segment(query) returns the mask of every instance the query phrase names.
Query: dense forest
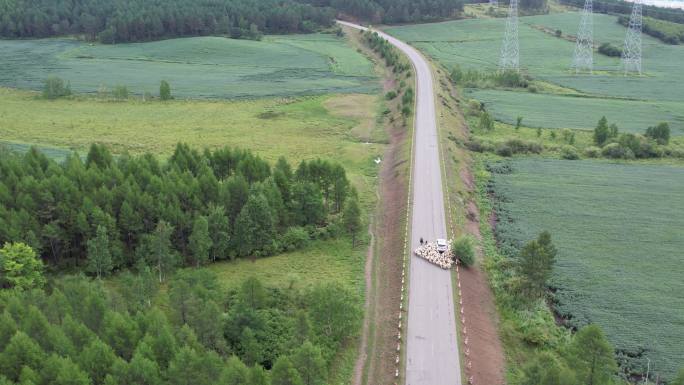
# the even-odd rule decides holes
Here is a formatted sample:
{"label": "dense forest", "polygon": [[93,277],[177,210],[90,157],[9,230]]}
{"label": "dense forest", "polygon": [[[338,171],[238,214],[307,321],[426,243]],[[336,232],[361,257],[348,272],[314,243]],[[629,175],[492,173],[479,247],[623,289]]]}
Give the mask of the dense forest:
{"label": "dense forest", "polygon": [[[154,275],[146,268],[135,274],[126,273],[114,288],[100,280],[90,280],[81,276],[65,276],[53,281],[46,289],[0,290],[0,385],[162,385],[267,385],[271,384],[322,385],[328,383],[328,370],[342,343],[358,331],[362,312],[354,296],[339,284],[331,283],[304,290],[266,288],[256,278],[247,278],[226,292],[212,273],[202,269],[190,269],[177,273],[162,292]],[[164,296],[166,306],[156,306],[154,300]]]}
{"label": "dense forest", "polygon": [[84,160],[74,153],[61,164],[49,159],[34,148],[22,156],[7,152],[0,155],[0,242],[25,242],[53,268],[80,267],[99,277],[119,268],[149,266],[157,271],[160,281],[178,265],[200,266],[211,261],[246,256],[261,256],[302,247],[311,239],[337,236],[347,232],[353,236],[360,230],[358,197],[351,187],[342,166],[323,160],[302,161],[294,171],[283,157],[274,166],[248,151],[227,148],[200,152],[180,143],[166,163],[162,163],[152,155],[113,157],[105,147],[94,144]]}
{"label": "dense forest", "polygon": [[0,8],[0,35],[8,38],[45,37],[72,34],[81,34],[92,40],[98,40],[104,43],[135,42],[171,37],[213,35],[228,35],[235,37],[257,38],[262,33],[282,33],[305,32],[332,25],[335,13],[332,9],[316,7],[291,0],[216,0],[205,1],[178,0],[1,0]]}
{"label": "dense forest", "polygon": [[296,0],[214,0],[197,2],[189,0],[1,0],[0,5],[0,36],[11,38],[29,38],[57,36],[75,34],[85,36],[88,40],[109,43],[138,42],[166,38],[189,36],[220,35],[242,38],[258,39],[262,34],[301,33],[311,32],[332,25],[338,12],[374,22],[397,23],[436,20],[456,16],[462,9],[462,0]]}
{"label": "dense forest", "polygon": [[463,9],[464,0],[298,0],[319,7],[331,7],[345,14],[351,15],[361,19],[376,23],[399,23],[431,21],[449,18],[457,16]]}

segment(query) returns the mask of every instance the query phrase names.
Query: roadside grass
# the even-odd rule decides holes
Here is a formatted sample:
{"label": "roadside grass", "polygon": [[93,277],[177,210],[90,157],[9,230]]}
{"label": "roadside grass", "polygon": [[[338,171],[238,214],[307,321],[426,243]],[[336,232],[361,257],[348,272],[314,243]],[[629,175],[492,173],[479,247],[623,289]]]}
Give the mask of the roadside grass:
{"label": "roadside grass", "polygon": [[513,173],[492,175],[498,224],[496,230],[498,242],[523,243],[545,230],[550,232],[559,251],[555,272],[551,285],[555,288],[554,307],[567,326],[580,327],[592,322],[600,325],[616,348],[623,366],[637,372],[645,371],[647,357],[664,377],[671,378],[680,366],[684,350],[681,339],[672,337],[684,335],[684,302],[679,293],[684,292],[684,283],[681,276],[681,254],[684,244],[680,229],[684,228],[684,217],[675,214],[684,210],[684,167],[635,164],[618,164],[602,161],[587,161],[577,162],[534,158],[510,160]]}
{"label": "roadside grass", "polygon": [[313,34],[309,35],[267,36],[261,41],[238,40],[219,37],[201,37],[173,39],[153,42],[110,45],[90,44],[69,39],[0,40],[0,65],[4,69],[0,75],[0,86],[37,90],[49,75],[56,75],[69,82],[76,93],[95,93],[99,90],[111,90],[118,85],[125,85],[134,94],[139,96],[147,92],[158,96],[160,80],[166,80],[171,84],[173,95],[179,98],[247,98],[271,96],[289,96],[334,93],[371,93],[378,90],[371,63],[361,54],[354,50],[345,39],[331,34]]}

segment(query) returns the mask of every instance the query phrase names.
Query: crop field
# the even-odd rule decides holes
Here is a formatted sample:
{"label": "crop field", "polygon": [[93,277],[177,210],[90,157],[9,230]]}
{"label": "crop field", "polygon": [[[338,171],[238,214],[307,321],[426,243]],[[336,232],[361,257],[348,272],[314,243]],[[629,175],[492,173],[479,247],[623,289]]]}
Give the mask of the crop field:
{"label": "crop field", "polygon": [[469,97],[481,101],[497,120],[510,124],[515,124],[518,116],[524,117],[524,125],[531,127],[583,129],[593,129],[601,117],[605,116],[612,123],[616,123],[622,132],[644,133],[648,127],[653,126],[659,122],[668,122],[673,136],[684,135],[684,109],[681,103],[669,102],[637,101],[617,99],[603,99],[509,91],[489,89],[485,90],[472,89],[465,92]]}
{"label": "crop field", "polygon": [[[538,113],[542,116],[546,110],[561,112],[573,111],[570,106],[584,107],[589,111],[587,118],[592,125],[580,127],[573,113],[557,113],[547,127],[567,127],[592,128],[601,115],[610,113],[616,109],[616,98],[634,99],[630,109],[622,112],[621,119],[627,122],[639,122],[644,120],[644,111],[652,109],[655,103],[667,102],[665,107],[649,112],[646,116],[660,116],[660,111],[668,110],[661,118],[655,119],[636,131],[641,131],[650,125],[672,118],[669,123],[682,129],[681,117],[684,113],[684,76],[678,64],[684,62],[684,46],[667,45],[647,35],[643,35],[643,76],[625,76],[620,69],[620,59],[595,53],[594,58],[595,73],[575,75],[570,69],[575,43],[540,30],[541,27],[554,31],[558,29],[565,35],[573,35],[577,33],[580,15],[576,11],[520,18],[520,60],[522,68],[536,79],[552,83],[588,95],[602,97],[585,100],[586,106],[579,105],[580,101],[563,98],[548,98],[540,105],[538,97],[515,94],[497,95],[499,103],[492,104],[489,108],[495,115],[505,117],[523,104],[526,118]],[[466,69],[495,70],[498,64],[501,43],[505,28],[505,18],[493,19],[472,19],[439,23],[387,28],[388,32],[402,39],[407,40],[438,62],[450,68],[457,64]],[[622,47],[626,29],[617,23],[615,16],[596,14],[594,18],[594,32],[595,44],[609,42],[618,47]]]}
{"label": "crop field", "polygon": [[161,79],[171,83],[173,94],[179,98],[249,98],[271,96],[311,95],[329,93],[369,93],[378,89],[372,63],[350,46],[345,39],[329,34],[311,35],[267,36],[261,41],[238,40],[219,37],[186,38],[144,43],[109,45],[93,45],[74,40],[58,39],[26,40],[0,40],[0,66],[4,69],[0,74],[0,86],[37,90],[49,75],[56,75],[70,82],[72,89],[79,93],[94,93],[103,88],[111,89],[117,85],[125,85],[134,94],[141,95],[146,92],[157,95]]}
{"label": "crop field", "polygon": [[645,371],[647,356],[651,361],[651,369],[671,379],[682,363],[684,348],[684,283],[682,276],[684,215],[684,167],[656,165],[631,165],[594,161],[569,161],[528,158],[511,161],[513,173],[492,175],[497,202],[499,219],[497,230],[499,241],[512,241],[519,244],[535,237],[540,231],[549,230],[559,251],[552,285],[556,287],[557,311],[575,326],[593,322],[603,328],[618,351],[627,355],[626,362]]}

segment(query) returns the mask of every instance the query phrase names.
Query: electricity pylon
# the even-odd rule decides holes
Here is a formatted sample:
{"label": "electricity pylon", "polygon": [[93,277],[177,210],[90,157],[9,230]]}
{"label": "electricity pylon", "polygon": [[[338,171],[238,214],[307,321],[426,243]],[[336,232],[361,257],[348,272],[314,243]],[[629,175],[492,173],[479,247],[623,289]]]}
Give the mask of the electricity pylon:
{"label": "electricity pylon", "polygon": [[629,72],[635,72],[641,75],[642,71],[642,0],[635,0],[633,6],[622,54],[622,65],[626,74]]}
{"label": "electricity pylon", "polygon": [[585,0],[585,3],[577,35],[572,67],[574,68],[576,73],[583,71],[589,71],[590,74],[593,70],[593,7],[592,0]]}
{"label": "electricity pylon", "polygon": [[510,0],[510,3],[506,25],[506,30],[501,50],[501,56],[499,66],[499,71],[505,71],[510,70],[519,71],[519,50],[518,27],[518,0]]}

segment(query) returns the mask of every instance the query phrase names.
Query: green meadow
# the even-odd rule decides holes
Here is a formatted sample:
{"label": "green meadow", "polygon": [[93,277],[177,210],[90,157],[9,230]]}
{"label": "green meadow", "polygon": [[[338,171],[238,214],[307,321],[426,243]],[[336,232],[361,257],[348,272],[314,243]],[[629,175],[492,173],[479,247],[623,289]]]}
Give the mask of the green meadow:
{"label": "green meadow", "polygon": [[596,322],[604,329],[626,365],[640,372],[646,368],[646,358],[651,359],[651,369],[671,378],[681,366],[684,355],[684,306],[682,270],[684,215],[684,167],[659,165],[623,164],[595,161],[569,161],[528,158],[509,161],[513,172],[492,175],[498,217],[497,234],[499,241],[521,244],[536,237],[539,232],[546,230],[550,232],[559,251],[552,285],[555,289],[556,311],[574,327]]}
{"label": "green meadow", "polygon": [[261,41],[239,40],[220,37],[194,37],[143,43],[108,45],[95,45],[68,39],[14,40],[0,40],[0,66],[4,69],[0,74],[0,86],[37,90],[48,76],[55,75],[69,82],[76,93],[93,93],[124,84],[133,94],[142,95],[146,92],[157,95],[161,79],[171,83],[173,95],[179,98],[249,98],[271,96],[289,96],[334,93],[369,93],[378,89],[372,63],[350,46],[346,39],[330,34],[312,34],[310,35],[267,36]]}

